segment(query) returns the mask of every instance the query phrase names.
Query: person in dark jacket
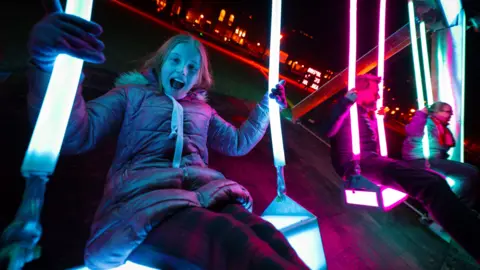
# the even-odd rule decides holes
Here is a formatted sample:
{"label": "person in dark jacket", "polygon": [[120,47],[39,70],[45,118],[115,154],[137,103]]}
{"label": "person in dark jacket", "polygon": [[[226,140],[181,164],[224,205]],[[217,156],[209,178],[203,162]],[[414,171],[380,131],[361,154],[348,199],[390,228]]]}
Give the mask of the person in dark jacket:
{"label": "person in dark jacket", "polygon": [[[448,151],[456,144],[454,136],[448,126],[450,120],[453,113],[452,107],[447,103],[439,101],[431,105],[430,108],[425,108],[416,112],[409,123],[405,128],[407,137],[404,141],[402,151],[402,157],[411,165],[419,168],[423,168],[427,167],[447,177],[451,178],[454,182],[452,189],[469,208],[475,207],[478,201],[478,193],[479,171],[475,166],[465,163],[449,160],[449,156]],[[422,139],[423,141],[425,127],[427,128],[429,145],[428,154],[429,152],[428,162],[425,161]]]}
{"label": "person in dark jacket", "polygon": [[[308,269],[282,234],[269,223],[251,213],[252,199],[248,191],[239,184],[226,178],[223,174],[208,167],[208,147],[229,156],[246,155],[263,138],[269,123],[269,98],[275,99],[283,107],[287,106],[282,82],[269,96],[268,92],[252,111],[246,121],[238,128],[225,121],[206,101],[206,91],[212,83],[206,50],[201,43],[190,35],[177,35],[166,41],[145,64],[142,70],[124,74],[116,82],[115,88],[99,98],[85,102],[80,84],[76,96],[62,147],[62,154],[78,154],[94,149],[108,134],[118,134],[117,150],[107,177],[103,198],[96,212],[85,251],[85,264],[91,269],[110,269],[122,265],[128,260],[148,263],[152,268],[171,269]],[[103,44],[97,37],[102,31],[100,25],[58,11],[43,18],[32,30],[29,45],[31,60],[28,100],[30,117],[34,123],[43,101],[56,57],[61,52],[94,63],[104,62]]]}
{"label": "person in dark jacket", "polygon": [[382,78],[371,75],[361,75],[356,78],[356,88],[351,90],[333,106],[330,118],[325,124],[326,131],[331,140],[331,157],[334,168],[340,176],[347,177],[355,172],[355,164],[353,160],[349,109],[356,101],[358,106],[359,127],[361,152],[360,159],[361,174],[372,182],[394,188],[403,191],[423,204],[435,220],[470,254],[480,263],[480,218],[456,197],[442,176],[432,171],[415,168],[402,161],[393,160],[387,157],[382,157],[379,153],[379,149],[376,118],[376,102],[379,97],[379,91],[378,84]]}

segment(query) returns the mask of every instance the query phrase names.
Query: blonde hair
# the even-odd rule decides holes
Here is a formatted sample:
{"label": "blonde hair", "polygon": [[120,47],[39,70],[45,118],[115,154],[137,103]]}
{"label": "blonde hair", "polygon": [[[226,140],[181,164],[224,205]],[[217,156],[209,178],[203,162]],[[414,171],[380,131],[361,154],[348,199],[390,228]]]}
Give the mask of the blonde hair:
{"label": "blonde hair", "polygon": [[[147,59],[143,65],[143,69],[155,69],[159,72],[170,52],[178,45],[184,43],[189,43],[195,46],[198,50],[201,56],[201,60],[197,82],[195,84],[191,89],[203,89],[207,90],[212,87],[213,81],[209,65],[208,57],[207,52],[203,44],[198,40],[192,36],[187,34],[181,34],[173,36],[169,39],[148,59]],[[159,86],[162,87],[160,82]]]}

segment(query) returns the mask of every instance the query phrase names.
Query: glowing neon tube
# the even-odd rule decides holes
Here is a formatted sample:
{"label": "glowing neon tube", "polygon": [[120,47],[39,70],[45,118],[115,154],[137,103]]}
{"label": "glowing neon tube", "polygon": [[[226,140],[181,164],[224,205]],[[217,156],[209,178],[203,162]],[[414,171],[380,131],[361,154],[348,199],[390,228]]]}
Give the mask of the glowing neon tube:
{"label": "glowing neon tube", "polygon": [[464,152],[465,148],[464,144],[465,134],[464,124],[465,114],[465,72],[466,66],[465,68],[466,62],[466,31],[467,27],[466,22],[466,16],[464,11],[462,11],[462,30],[463,28],[462,37],[462,52],[461,59],[462,71],[461,76],[462,80],[461,85],[461,105],[460,120],[461,118],[460,125],[460,136],[459,141],[461,142],[460,151],[460,162],[464,163]]}
{"label": "glowing neon tube", "polygon": [[[415,77],[417,96],[418,106],[418,110],[421,110],[425,105],[425,100],[423,91],[422,78],[420,67],[419,53],[417,39],[416,25],[414,9],[413,1],[409,0],[408,4],[409,18],[409,22],[411,38],[412,53],[413,57]],[[424,156],[427,160],[430,156],[429,145],[428,133],[427,126],[425,126],[423,140],[422,138],[423,152]]]}
{"label": "glowing neon tube", "polygon": [[[275,88],[279,80],[280,45],[281,25],[281,12],[282,0],[272,0],[271,19],[270,47],[269,70],[269,79],[268,83],[269,91]],[[270,125],[274,160],[275,167],[283,166],[286,164],[285,159],[281,126],[279,104],[273,99],[269,99],[269,103]]]}
{"label": "glowing neon tube", "polygon": [[[350,0],[350,5],[349,46],[349,56],[348,79],[348,90],[355,89],[356,65],[356,58],[357,36],[357,0]],[[355,103],[351,106],[350,111],[351,134],[352,142],[352,150],[355,160],[359,159],[360,149],[359,133],[358,116],[357,104]]]}
{"label": "glowing neon tube", "polygon": [[[83,60],[75,58],[65,54],[60,54],[56,59],[45,97],[21,168],[22,174],[26,177],[33,175],[49,175],[53,173],[56,165],[75,97],[81,74],[83,64]],[[93,0],[68,0],[65,13],[75,15],[90,21],[92,9]]]}
{"label": "glowing neon tube", "polygon": [[429,106],[433,104],[434,102],[432,85],[430,67],[430,63],[428,53],[427,43],[426,30],[425,22],[422,21],[419,26],[420,26],[420,37],[422,54],[423,66],[424,73],[425,79],[425,84],[427,100],[426,99],[428,107]]}
{"label": "glowing neon tube", "polygon": [[[384,72],[385,50],[385,32],[386,10],[386,0],[380,0],[379,29],[378,55],[377,75],[382,79],[379,84],[379,94],[380,98],[377,102],[377,110],[383,108],[384,84]],[[386,137],[384,123],[384,117],[383,113],[381,114],[377,114],[377,123],[379,138],[380,150],[381,156],[388,156]]]}

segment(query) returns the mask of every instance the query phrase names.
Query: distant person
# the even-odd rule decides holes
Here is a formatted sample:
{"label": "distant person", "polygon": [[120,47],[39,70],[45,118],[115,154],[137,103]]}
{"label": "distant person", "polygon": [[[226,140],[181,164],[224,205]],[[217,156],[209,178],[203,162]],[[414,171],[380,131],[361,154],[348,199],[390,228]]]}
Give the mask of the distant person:
{"label": "distant person", "polygon": [[[403,144],[402,153],[403,159],[407,161],[411,165],[420,168],[425,168],[426,164],[431,169],[442,174],[446,177],[451,177],[455,182],[453,190],[468,207],[475,207],[478,201],[479,179],[479,172],[476,167],[466,163],[448,160],[449,156],[448,151],[456,144],[454,136],[448,126],[453,113],[452,107],[447,103],[438,101],[431,105],[430,108],[425,108],[416,112],[409,123],[405,128],[407,136]],[[424,136],[425,125],[428,131],[429,150],[430,156],[427,164],[423,152],[423,145],[422,141]]]}
{"label": "distant person", "polygon": [[[149,262],[147,266],[164,269],[307,269],[283,235],[270,224],[251,212],[252,199],[248,191],[236,182],[225,178],[223,174],[208,167],[208,147],[229,156],[244,156],[262,139],[269,125],[269,98],[275,99],[282,108],[287,107],[283,83],[278,84],[270,96],[266,93],[239,129],[225,121],[206,101],[206,92],[212,84],[206,50],[202,44],[190,35],[176,35],[165,42],[144,65],[142,71],[124,74],[116,82],[115,88],[99,98],[86,102],[82,96],[82,87],[79,85],[62,148],[63,154],[80,154],[94,149],[108,134],[118,134],[117,151],[107,177],[103,198],[96,212],[84,255],[86,264],[91,269],[109,269],[122,265],[127,260],[140,263]],[[29,45],[31,60],[29,79],[28,105],[32,121],[36,119],[43,101],[55,59],[61,53],[72,55],[92,63],[104,62],[103,44],[98,38],[103,29],[97,24],[65,13],[53,13],[43,18],[32,30]],[[3,237],[13,245],[17,245],[15,231],[22,229],[21,224],[7,229]]]}
{"label": "distant person", "polygon": [[329,120],[325,124],[326,132],[331,141],[331,157],[334,168],[341,177],[348,177],[355,173],[355,164],[353,160],[349,109],[356,101],[358,106],[359,131],[361,152],[360,160],[361,174],[371,181],[403,191],[420,202],[429,212],[434,219],[470,254],[480,263],[480,217],[462,203],[452,191],[444,179],[436,173],[411,166],[405,162],[383,157],[379,154],[379,148],[376,117],[376,103],[379,98],[379,83],[381,78],[371,75],[361,75],[356,78],[356,88],[349,91],[332,109]]}

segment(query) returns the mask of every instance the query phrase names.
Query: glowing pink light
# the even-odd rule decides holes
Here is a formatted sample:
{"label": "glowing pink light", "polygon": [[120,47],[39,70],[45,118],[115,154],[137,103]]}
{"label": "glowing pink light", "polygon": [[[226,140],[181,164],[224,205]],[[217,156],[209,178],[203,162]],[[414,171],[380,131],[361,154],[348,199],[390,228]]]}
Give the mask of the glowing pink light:
{"label": "glowing pink light", "polygon": [[[344,189],[346,203],[350,204],[374,207],[380,208],[387,211],[393,208],[407,199],[408,195],[404,193],[391,188],[378,186],[369,190]],[[355,89],[356,65],[356,56],[357,6],[357,0],[350,0],[350,28],[348,82],[348,90]],[[383,108],[383,83],[384,71],[385,49],[385,31],[386,9],[386,0],[380,0],[379,42],[378,47],[379,52],[378,57],[378,76],[382,78],[379,84],[379,93],[380,97],[377,103],[377,109]],[[356,102],[350,109],[351,126],[352,148],[354,159],[358,159],[360,152],[360,144],[358,120],[358,112]],[[387,156],[387,147],[383,115],[378,115],[377,119],[381,156]]]}
{"label": "glowing pink light", "polygon": [[[357,0],[350,0],[350,21],[349,46],[349,56],[348,79],[348,90],[355,89],[356,65],[356,57],[357,35]],[[351,106],[350,111],[350,117],[352,145],[352,150],[354,155],[354,159],[358,159],[360,152],[359,130],[358,121],[358,114],[357,105],[356,103]]]}
{"label": "glowing pink light", "polygon": [[387,211],[393,208],[407,199],[408,195],[400,191],[391,188],[387,188],[382,190],[381,195],[382,193],[383,207],[385,211]]}
{"label": "glowing pink light", "polygon": [[377,196],[377,193],[373,191],[363,191],[346,189],[345,191],[345,195],[346,201],[348,204],[353,204],[358,205],[375,207],[379,207]]}
{"label": "glowing pink light", "polygon": [[[379,187],[379,191],[371,191],[359,190],[345,189],[345,197],[346,203],[351,204],[362,206],[366,206],[380,208],[385,211],[389,211],[402,202],[407,199],[408,195],[404,193],[391,188]],[[382,197],[379,197],[379,192]],[[378,200],[381,198],[381,201]]]}
{"label": "glowing pink light", "polygon": [[[379,84],[379,94],[380,98],[377,102],[377,110],[383,108],[383,100],[384,72],[385,50],[385,32],[386,10],[386,0],[380,0],[379,38],[378,47],[378,58],[377,75],[382,78]],[[388,156],[384,122],[384,117],[383,113],[381,114],[377,114],[377,123],[381,156]]]}

